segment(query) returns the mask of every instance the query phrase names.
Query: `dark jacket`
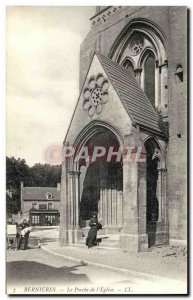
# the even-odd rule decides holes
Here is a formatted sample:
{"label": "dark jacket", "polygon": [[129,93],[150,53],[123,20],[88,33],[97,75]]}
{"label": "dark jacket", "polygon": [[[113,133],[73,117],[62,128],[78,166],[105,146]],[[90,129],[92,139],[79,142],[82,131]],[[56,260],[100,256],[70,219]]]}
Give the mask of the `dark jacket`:
{"label": "dark jacket", "polygon": [[95,227],[98,229],[96,230],[102,229],[102,225],[99,223],[97,218],[93,217],[90,219],[89,226],[90,227]]}

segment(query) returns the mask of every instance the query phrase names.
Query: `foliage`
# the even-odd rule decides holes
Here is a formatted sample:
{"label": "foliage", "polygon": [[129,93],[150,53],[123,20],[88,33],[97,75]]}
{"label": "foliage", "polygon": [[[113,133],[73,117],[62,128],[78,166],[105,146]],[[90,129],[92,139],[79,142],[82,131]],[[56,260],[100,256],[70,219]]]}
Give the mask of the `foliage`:
{"label": "foliage", "polygon": [[57,165],[41,164],[39,163],[30,168],[29,185],[30,186],[37,186],[46,187],[44,186],[52,187],[56,187],[58,182],[59,184],[61,180],[61,165]]}
{"label": "foliage", "polygon": [[23,181],[27,181],[25,180],[29,178],[29,168],[24,159],[16,159],[13,157],[10,158],[6,157],[6,186],[7,190],[9,190],[18,189],[20,186],[20,182]]}
{"label": "foliage", "polygon": [[19,210],[19,201],[17,201],[17,199],[15,195],[12,197],[10,197],[7,193],[6,195],[6,210],[7,214],[16,214]]}

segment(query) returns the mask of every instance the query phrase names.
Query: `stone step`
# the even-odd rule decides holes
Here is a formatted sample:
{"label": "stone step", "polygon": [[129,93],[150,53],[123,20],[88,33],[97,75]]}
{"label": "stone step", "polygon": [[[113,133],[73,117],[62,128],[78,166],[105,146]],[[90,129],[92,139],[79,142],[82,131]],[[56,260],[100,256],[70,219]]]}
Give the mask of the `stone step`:
{"label": "stone step", "polygon": [[30,245],[34,246],[38,246],[40,243],[40,239],[38,238],[30,237],[28,243]]}
{"label": "stone step", "polygon": [[[100,239],[105,240],[106,242],[106,240],[114,242],[118,242],[119,240],[120,235],[116,235],[102,234],[97,234],[97,238]],[[86,238],[87,234],[85,237],[82,238]]]}
{"label": "stone step", "polygon": [[[118,250],[120,249],[117,244],[116,248],[115,246],[112,247],[108,245],[98,245],[100,246],[96,246],[93,248],[99,249],[103,250],[101,249],[110,250]],[[78,242],[77,244],[74,244],[70,246],[75,247],[86,248],[86,245],[84,244],[82,244]]]}
{"label": "stone step", "polygon": [[[101,237],[101,242],[99,242],[99,247],[115,248],[119,248],[119,241],[113,240],[108,239],[110,238],[105,238],[101,236],[102,237],[98,236],[97,237],[98,241]],[[77,242],[79,243],[77,244],[85,246],[86,240],[86,238],[83,238]]]}
{"label": "stone step", "polygon": [[[101,236],[107,236],[111,239],[115,239],[115,240],[119,239],[118,237],[120,236],[120,232],[115,233],[111,231],[110,230],[109,232],[110,228],[103,228],[103,229],[98,231],[97,234],[97,236],[103,235]],[[86,237],[87,236],[90,229],[90,227],[83,227],[85,228],[81,228],[83,238],[84,237]],[[113,230],[113,228],[110,229]]]}
{"label": "stone step", "polygon": [[[119,244],[118,243],[116,244],[100,243],[99,242],[99,247],[112,248],[119,248]],[[85,242],[83,242],[79,241],[78,244],[82,246],[85,246]]]}
{"label": "stone step", "polygon": [[[97,239],[101,245],[102,242],[102,244],[106,243],[104,244],[119,244],[119,241],[113,240],[107,239],[109,238],[106,239],[102,238],[100,242],[100,237],[97,237]],[[86,238],[83,238],[79,241],[82,243],[84,243],[86,240]]]}

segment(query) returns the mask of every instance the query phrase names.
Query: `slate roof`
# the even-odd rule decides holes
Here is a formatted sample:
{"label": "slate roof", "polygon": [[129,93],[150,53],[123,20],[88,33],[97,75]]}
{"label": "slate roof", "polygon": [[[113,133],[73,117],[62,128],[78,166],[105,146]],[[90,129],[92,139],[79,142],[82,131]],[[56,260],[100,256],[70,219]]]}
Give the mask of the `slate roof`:
{"label": "slate roof", "polygon": [[60,200],[60,191],[56,190],[58,189],[54,187],[24,187],[22,190],[22,199],[25,200],[48,200],[46,196],[47,193],[49,193],[52,195],[52,199],[49,200],[53,201],[56,200]]}
{"label": "slate roof", "polygon": [[114,62],[110,59],[100,54],[96,53],[97,56],[109,78],[119,97],[126,109],[133,123],[133,124],[137,124],[141,127],[150,129],[158,133],[162,133],[158,125],[158,116],[156,112],[151,103],[133,75],[130,71],[126,69],[122,66]]}

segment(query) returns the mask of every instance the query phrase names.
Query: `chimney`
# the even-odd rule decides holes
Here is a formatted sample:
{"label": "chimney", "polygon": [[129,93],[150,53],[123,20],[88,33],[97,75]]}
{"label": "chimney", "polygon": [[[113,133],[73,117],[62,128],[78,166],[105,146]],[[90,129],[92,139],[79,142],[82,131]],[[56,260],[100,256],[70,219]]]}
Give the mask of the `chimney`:
{"label": "chimney", "polygon": [[60,183],[57,183],[57,191],[60,191]]}

